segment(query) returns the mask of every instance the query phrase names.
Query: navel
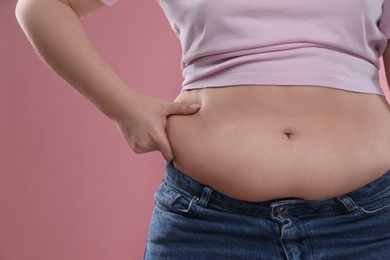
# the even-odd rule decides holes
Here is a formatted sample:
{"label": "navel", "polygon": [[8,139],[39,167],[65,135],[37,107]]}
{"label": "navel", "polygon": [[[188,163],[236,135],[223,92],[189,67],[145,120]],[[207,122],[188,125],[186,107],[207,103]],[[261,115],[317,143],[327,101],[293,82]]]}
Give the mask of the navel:
{"label": "navel", "polygon": [[286,138],[288,139],[292,139],[293,137],[294,134],[295,136],[296,132],[293,128],[292,130],[292,127],[283,127],[285,128],[281,129],[281,131]]}
{"label": "navel", "polygon": [[284,135],[289,139],[291,139],[293,134],[292,132],[283,132]]}

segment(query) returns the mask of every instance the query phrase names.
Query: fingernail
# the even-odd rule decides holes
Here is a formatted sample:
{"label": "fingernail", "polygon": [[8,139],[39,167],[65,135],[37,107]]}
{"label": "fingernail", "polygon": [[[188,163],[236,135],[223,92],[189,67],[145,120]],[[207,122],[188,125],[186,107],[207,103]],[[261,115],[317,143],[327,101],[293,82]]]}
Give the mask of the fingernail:
{"label": "fingernail", "polygon": [[201,106],[201,104],[191,104],[190,107],[194,109],[200,108]]}

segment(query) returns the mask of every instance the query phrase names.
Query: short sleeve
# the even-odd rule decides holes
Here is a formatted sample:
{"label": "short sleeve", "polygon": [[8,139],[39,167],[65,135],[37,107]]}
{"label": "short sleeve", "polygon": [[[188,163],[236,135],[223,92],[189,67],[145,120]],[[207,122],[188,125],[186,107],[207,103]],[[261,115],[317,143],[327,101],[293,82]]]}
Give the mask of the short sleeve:
{"label": "short sleeve", "polygon": [[382,13],[381,18],[379,23],[379,27],[380,31],[384,33],[389,40],[390,38],[390,0],[384,0],[384,2],[382,8]]}
{"label": "short sleeve", "polygon": [[119,0],[100,0],[101,2],[108,6],[112,6]]}

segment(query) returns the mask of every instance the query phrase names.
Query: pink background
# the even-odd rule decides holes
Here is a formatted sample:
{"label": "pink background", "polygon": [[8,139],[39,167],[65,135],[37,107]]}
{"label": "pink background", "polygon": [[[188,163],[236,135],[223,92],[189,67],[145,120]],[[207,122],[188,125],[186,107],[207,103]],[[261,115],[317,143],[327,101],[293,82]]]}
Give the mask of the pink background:
{"label": "pink background", "polygon": [[[14,10],[16,1],[2,0],[0,4],[0,196],[0,260],[73,260],[142,259],[149,222],[153,207],[153,194],[164,175],[165,161],[159,151],[138,155],[133,152],[121,135],[115,124],[49,69],[34,52],[15,20]],[[96,48],[129,87],[143,94],[172,102],[181,89],[180,45],[156,1],[144,0],[140,1],[120,1],[111,8],[102,8],[84,19],[83,24]],[[381,64],[381,85],[389,96],[382,62]]]}

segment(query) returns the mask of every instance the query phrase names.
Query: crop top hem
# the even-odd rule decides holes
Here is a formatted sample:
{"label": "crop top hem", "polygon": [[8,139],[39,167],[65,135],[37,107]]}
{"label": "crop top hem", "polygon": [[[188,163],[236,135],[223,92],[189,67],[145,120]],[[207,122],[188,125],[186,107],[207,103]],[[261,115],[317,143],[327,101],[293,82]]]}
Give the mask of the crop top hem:
{"label": "crop top hem", "polygon": [[[274,85],[312,85],[345,90],[355,92],[374,94],[385,96],[380,84],[379,79],[366,78],[364,77],[358,79],[354,79],[346,77],[335,77],[326,75],[306,74],[274,73],[234,73],[224,74],[219,76],[209,76],[202,79],[197,79],[194,83],[189,83],[182,87],[182,90],[198,89],[200,88],[229,86],[238,85],[267,85],[265,84]],[[369,88],[366,86],[372,86]]]}
{"label": "crop top hem", "polygon": [[268,1],[248,0],[243,2],[218,0],[210,1],[192,1],[158,0],[173,30],[180,41],[182,52],[180,63],[183,77],[182,90],[220,86],[263,84],[276,85],[302,85],[321,86],[354,92],[370,93],[384,96],[379,80],[380,57],[385,51],[390,35],[390,0],[354,0],[332,1],[327,0],[307,1],[292,0],[278,1]]}

